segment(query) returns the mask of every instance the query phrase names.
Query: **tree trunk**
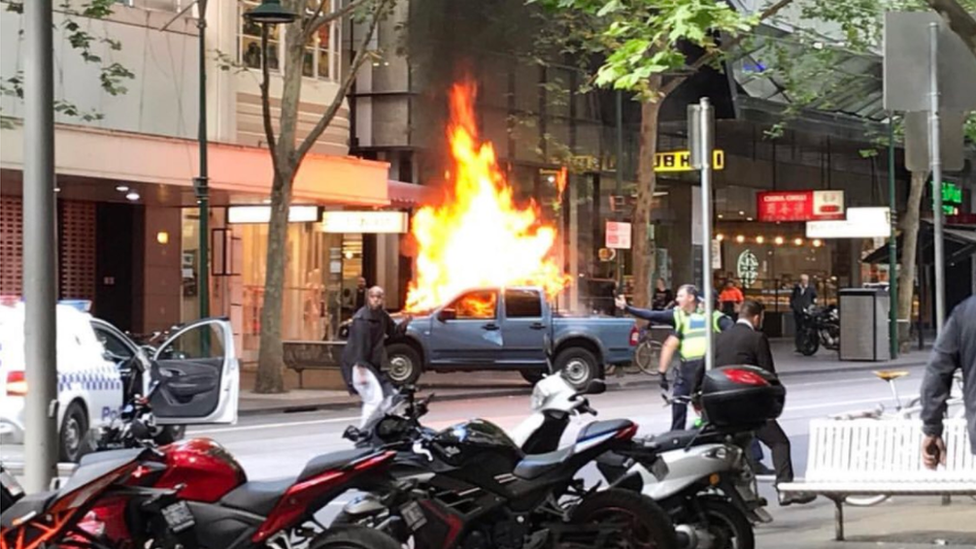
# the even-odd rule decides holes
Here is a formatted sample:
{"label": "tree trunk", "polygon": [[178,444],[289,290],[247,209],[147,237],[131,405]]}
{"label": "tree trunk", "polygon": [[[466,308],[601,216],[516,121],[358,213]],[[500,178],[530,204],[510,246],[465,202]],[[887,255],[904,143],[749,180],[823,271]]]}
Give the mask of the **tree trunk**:
{"label": "tree trunk", "polygon": [[283,351],[281,343],[284,275],[286,263],[287,219],[290,200],[290,173],[276,174],[272,194],[272,213],[269,225],[266,262],[265,285],[260,321],[260,343],[257,375],[254,389],[255,393],[278,393],[285,392],[283,377],[284,368]]}
{"label": "tree trunk", "polygon": [[280,128],[276,146],[271,152],[276,158],[271,198],[271,215],[268,234],[264,293],[260,321],[260,343],[257,374],[254,389],[255,393],[278,393],[285,392],[283,376],[284,370],[282,338],[283,299],[288,220],[293,181],[301,160],[295,155],[298,108],[301,90],[304,47],[297,24],[293,24],[286,34],[286,49],[281,103]]}
{"label": "tree trunk", "polygon": [[[656,183],[656,175],[654,171],[654,165],[657,143],[658,117],[663,98],[659,98],[656,102],[646,101],[641,104],[641,120],[637,194],[633,225],[634,304],[638,307],[648,307],[650,303],[651,287],[653,282],[651,278],[655,271],[655,260],[656,252],[654,242],[650,234],[650,221]],[[660,89],[660,77],[651,77],[651,89]]]}
{"label": "tree trunk", "polygon": [[902,242],[901,259],[898,276],[899,293],[898,298],[898,318],[903,320],[910,319],[914,292],[914,284],[916,273],[916,262],[917,244],[920,219],[920,210],[921,202],[928,176],[927,172],[912,172],[911,176],[910,191],[905,213],[901,223],[901,228],[903,237]]}

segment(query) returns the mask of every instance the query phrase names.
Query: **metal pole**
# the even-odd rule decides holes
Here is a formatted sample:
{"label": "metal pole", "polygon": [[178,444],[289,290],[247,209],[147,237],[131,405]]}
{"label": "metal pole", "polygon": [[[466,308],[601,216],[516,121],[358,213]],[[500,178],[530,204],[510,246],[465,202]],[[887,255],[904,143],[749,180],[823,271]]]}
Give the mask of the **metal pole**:
{"label": "metal pole", "polygon": [[[616,170],[615,195],[619,197],[622,196],[623,188],[623,98],[621,90],[617,90],[616,95],[616,153],[617,157]],[[623,294],[623,250],[617,250],[616,267],[616,276],[617,294]],[[622,210],[618,207],[615,217],[617,222],[622,221]],[[643,234],[640,230],[637,234]]]}
{"label": "metal pole", "polygon": [[198,133],[199,155],[199,176],[193,180],[199,208],[199,249],[198,280],[199,314],[200,318],[210,317],[209,304],[209,208],[208,166],[207,101],[206,76],[206,20],[207,0],[200,0],[198,4],[200,13],[198,21],[199,37],[199,120]]}
{"label": "metal pole", "polygon": [[937,336],[942,331],[945,315],[945,266],[943,232],[943,219],[941,186],[942,180],[942,168],[940,146],[940,130],[938,68],[938,43],[939,27],[938,23],[929,23],[930,45],[930,127],[929,140],[933,195],[934,247],[935,255],[934,260],[935,282],[936,328]]}
{"label": "metal pole", "polygon": [[23,187],[23,221],[24,231],[23,272],[25,307],[25,354],[27,393],[25,411],[25,487],[28,492],[46,491],[55,475],[58,451],[57,432],[57,404],[56,306],[57,292],[56,247],[56,218],[54,142],[52,0],[33,0],[24,3],[26,52],[24,89],[25,117],[25,149]]}
{"label": "metal pole", "polygon": [[714,357],[713,346],[714,336],[713,315],[714,303],[712,297],[713,289],[711,264],[712,260],[712,186],[712,144],[711,129],[712,111],[708,98],[701,98],[700,134],[702,155],[701,182],[702,217],[703,227],[703,288],[705,304],[706,326],[706,351],[705,362],[706,370],[711,370],[714,365]]}
{"label": "metal pole", "polygon": [[897,207],[896,192],[896,185],[894,172],[895,168],[894,125],[893,114],[889,112],[888,121],[888,184],[890,216],[891,221],[889,243],[889,298],[890,308],[889,323],[890,355],[891,359],[896,359],[898,354],[898,288],[897,265],[896,220]]}

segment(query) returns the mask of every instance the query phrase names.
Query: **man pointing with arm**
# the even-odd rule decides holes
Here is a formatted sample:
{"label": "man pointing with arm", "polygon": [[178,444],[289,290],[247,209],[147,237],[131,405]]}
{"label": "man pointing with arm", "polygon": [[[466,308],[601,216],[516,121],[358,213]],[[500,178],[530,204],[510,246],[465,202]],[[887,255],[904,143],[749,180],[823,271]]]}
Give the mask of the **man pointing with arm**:
{"label": "man pointing with arm", "polygon": [[[669,387],[666,374],[675,352],[679,354],[680,364],[673,391],[673,397],[683,401],[672,403],[672,430],[684,430],[687,417],[687,402],[680,397],[689,397],[700,384],[704,373],[704,358],[707,350],[706,337],[708,319],[699,308],[700,294],[694,285],[686,284],[679,287],[676,297],[677,308],[666,311],[652,311],[628,306],[623,295],[616,298],[617,307],[634,316],[658,324],[670,325],[675,329],[665,342],[661,352],[661,357],[658,370],[661,375],[661,389],[667,391]],[[712,320],[716,333],[734,326],[734,322],[726,316],[715,310]]]}

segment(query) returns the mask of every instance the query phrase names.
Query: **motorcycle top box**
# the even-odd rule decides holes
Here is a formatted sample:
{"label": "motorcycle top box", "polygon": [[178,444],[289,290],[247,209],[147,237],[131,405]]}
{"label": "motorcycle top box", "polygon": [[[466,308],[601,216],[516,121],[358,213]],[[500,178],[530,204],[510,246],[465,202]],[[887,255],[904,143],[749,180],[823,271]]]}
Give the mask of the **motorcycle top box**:
{"label": "motorcycle top box", "polygon": [[709,423],[717,427],[744,429],[758,428],[768,421],[779,417],[784,407],[786,391],[776,375],[758,367],[750,366],[730,366],[711,370],[705,374],[702,384],[700,400],[704,415]]}

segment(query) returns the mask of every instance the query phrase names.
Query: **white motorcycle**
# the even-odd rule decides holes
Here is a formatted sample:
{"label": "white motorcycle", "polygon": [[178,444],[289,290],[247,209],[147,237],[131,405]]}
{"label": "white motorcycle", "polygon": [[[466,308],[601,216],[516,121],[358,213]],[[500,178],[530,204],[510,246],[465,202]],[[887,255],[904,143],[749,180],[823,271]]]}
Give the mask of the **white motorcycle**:
{"label": "white motorcycle", "polygon": [[[755,477],[744,456],[754,434],[749,430],[716,429],[706,424],[702,429],[671,432],[634,441],[631,449],[601,456],[597,461],[598,469],[609,483],[639,491],[655,500],[670,514],[683,549],[751,549],[755,546],[752,523],[772,521],[764,508],[766,501],[757,495]],[[563,433],[573,417],[596,413],[584,395],[602,392],[603,386],[591,386],[581,392],[569,385],[561,375],[555,374],[546,377],[535,386],[531,401],[532,414],[512,431],[511,436],[527,455],[556,451]],[[650,469],[658,455],[666,465],[665,471]]]}

